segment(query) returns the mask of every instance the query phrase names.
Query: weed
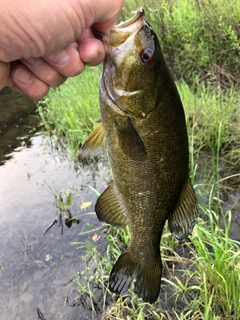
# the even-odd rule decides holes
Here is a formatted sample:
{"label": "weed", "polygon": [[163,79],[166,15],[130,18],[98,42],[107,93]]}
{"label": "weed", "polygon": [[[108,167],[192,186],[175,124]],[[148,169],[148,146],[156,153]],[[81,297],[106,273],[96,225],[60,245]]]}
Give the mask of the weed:
{"label": "weed", "polygon": [[[91,302],[92,310],[95,315],[99,312],[103,315],[101,319],[186,319],[228,319],[237,320],[240,310],[240,293],[238,289],[238,284],[240,280],[240,258],[239,243],[229,238],[229,230],[231,222],[231,211],[226,212],[227,223],[224,230],[220,228],[219,218],[212,210],[203,209],[203,213],[208,217],[209,223],[201,219],[194,230],[189,242],[183,246],[179,246],[166,230],[162,237],[161,247],[164,269],[161,292],[159,301],[152,305],[145,303],[135,295],[132,288],[126,293],[121,296],[111,294],[108,288],[108,277],[114,263],[128,244],[130,235],[128,228],[117,230],[111,227],[106,236],[106,245],[103,247],[92,242],[83,243],[79,244],[86,249],[86,255],[82,258],[86,263],[86,269],[76,279],[79,295],[88,296]],[[101,299],[96,300],[96,288],[101,291]],[[176,252],[185,249],[184,255]],[[107,231],[105,225],[103,230]]]}
{"label": "weed", "polygon": [[146,17],[159,36],[161,45],[167,62],[176,80],[184,79],[190,85],[194,84],[197,75],[202,83],[216,87],[229,88],[235,86],[240,87],[240,49],[239,45],[240,31],[239,25],[240,17],[240,8],[238,0],[180,0],[176,1],[162,0],[161,1],[155,0],[151,1],[147,0],[127,0],[121,16],[122,21],[128,18],[131,11],[143,6],[146,10]]}
{"label": "weed", "polygon": [[91,69],[90,66],[81,76],[71,79],[59,89],[50,90],[50,92],[38,105],[38,110],[42,124],[45,128],[47,133],[52,137],[54,148],[61,151],[70,152],[72,158],[77,159],[80,154],[80,146],[84,140],[96,124],[96,121],[99,117],[98,94],[98,81],[100,73],[100,68]]}
{"label": "weed", "polygon": [[[218,319],[237,320],[240,313],[240,293],[238,288],[240,281],[240,258],[239,243],[230,238],[229,232],[233,211],[225,209],[223,196],[227,189],[239,188],[239,149],[240,97],[239,93],[240,65],[239,29],[240,9],[237,0],[219,1],[215,0],[147,1],[127,0],[120,19],[124,20],[129,17],[129,13],[141,6],[145,5],[147,18],[160,37],[166,60],[175,78],[179,80],[177,84],[185,110],[189,137],[191,178],[194,183],[202,210],[201,218],[195,228],[189,242],[180,247],[166,229],[162,237],[161,250],[164,270],[160,298],[153,306],[142,302],[134,293],[132,288],[122,296],[112,295],[108,289],[108,277],[114,263],[128,244],[130,235],[128,228],[118,230],[104,226],[101,234],[105,241],[101,242],[90,241],[82,243],[73,243],[86,249],[86,254],[83,258],[86,264],[86,269],[77,274],[75,281],[81,302],[92,311],[92,320],[100,316],[104,319],[172,319],[205,320]],[[69,150],[76,160],[79,156],[79,147],[95,125],[95,120],[99,117],[98,98],[98,81],[100,68],[88,69],[83,74],[67,82],[58,90],[51,90],[49,96],[39,104],[39,113],[46,130],[54,139],[54,145],[62,150]],[[66,211],[72,203],[71,196],[62,200],[58,198],[59,208]],[[88,226],[83,232],[101,232]]]}

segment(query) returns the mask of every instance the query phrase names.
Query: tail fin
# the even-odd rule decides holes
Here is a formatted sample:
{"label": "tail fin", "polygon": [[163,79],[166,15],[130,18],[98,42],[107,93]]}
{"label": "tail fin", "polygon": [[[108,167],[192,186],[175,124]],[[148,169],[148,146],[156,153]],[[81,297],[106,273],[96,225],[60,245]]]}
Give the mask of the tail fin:
{"label": "tail fin", "polygon": [[136,278],[135,288],[134,292],[146,302],[153,303],[157,300],[160,291],[162,267],[160,255],[155,258],[152,263],[148,260],[148,264],[144,266],[137,262],[132,260],[129,252],[124,252],[119,258],[113,268],[110,275],[109,286],[110,290],[115,293],[119,294],[123,293],[127,291],[133,279]]}

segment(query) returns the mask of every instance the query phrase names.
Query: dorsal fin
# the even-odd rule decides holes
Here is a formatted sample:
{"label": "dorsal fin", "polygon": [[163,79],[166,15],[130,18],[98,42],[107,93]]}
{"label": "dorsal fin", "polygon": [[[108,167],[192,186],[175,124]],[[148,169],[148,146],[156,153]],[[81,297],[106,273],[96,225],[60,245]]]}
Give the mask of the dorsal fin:
{"label": "dorsal fin", "polygon": [[184,242],[191,233],[196,222],[199,214],[197,201],[194,189],[190,180],[188,176],[184,184],[183,189],[175,209],[172,215],[168,218],[168,222],[170,230],[173,236],[179,240],[180,242]]}

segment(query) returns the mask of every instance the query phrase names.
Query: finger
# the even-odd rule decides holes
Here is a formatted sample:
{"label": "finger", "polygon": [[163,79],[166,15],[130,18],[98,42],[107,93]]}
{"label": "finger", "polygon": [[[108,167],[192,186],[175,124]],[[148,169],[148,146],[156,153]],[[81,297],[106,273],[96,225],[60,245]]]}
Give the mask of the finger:
{"label": "finger", "polygon": [[112,18],[108,20],[103,22],[95,23],[92,25],[93,28],[100,32],[107,32],[107,31],[115,26],[118,15],[117,15]]}
{"label": "finger", "polygon": [[26,59],[21,59],[21,61],[32,73],[34,75],[43,82],[44,82],[51,87],[55,87],[59,86],[65,82],[66,78],[57,71],[44,60],[41,58],[28,58]]}
{"label": "finger", "polygon": [[101,41],[95,38],[91,30],[87,28],[79,38],[78,40],[79,46],[79,52],[81,60],[87,64],[87,65],[94,66],[100,63],[104,60],[105,54],[105,50],[103,45]]}
{"label": "finger", "polygon": [[[95,11],[95,13],[94,24],[91,24],[94,28],[95,29],[101,32],[106,32],[111,28],[115,26],[117,18],[123,6],[124,2],[123,0],[114,1],[110,0],[105,0],[103,5],[99,6],[99,1],[94,1],[96,6]],[[108,8],[108,10],[105,9]]]}
{"label": "finger", "polygon": [[53,67],[53,68],[66,77],[72,77],[77,75],[81,73],[84,69],[84,64],[80,57],[79,53],[75,45],[71,44],[66,48],[57,53],[49,55],[43,58]]}
{"label": "finger", "polygon": [[10,63],[7,63],[0,61],[0,90],[7,85],[7,81],[10,74]]}
{"label": "finger", "polygon": [[13,88],[20,91],[24,93],[33,99],[38,99],[46,95],[49,89],[49,86],[33,75],[24,65],[19,63],[20,64],[18,64],[12,68],[11,75],[14,85],[11,87]]}

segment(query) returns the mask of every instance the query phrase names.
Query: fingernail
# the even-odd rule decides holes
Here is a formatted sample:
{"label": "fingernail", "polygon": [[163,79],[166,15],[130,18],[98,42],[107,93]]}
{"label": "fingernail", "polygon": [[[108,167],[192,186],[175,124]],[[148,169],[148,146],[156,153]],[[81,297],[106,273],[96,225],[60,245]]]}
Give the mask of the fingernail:
{"label": "fingernail", "polygon": [[29,85],[31,83],[33,78],[32,78],[31,74],[26,71],[22,69],[18,69],[14,74],[14,78],[20,82],[25,85]]}
{"label": "fingernail", "polygon": [[66,50],[62,50],[61,52],[47,56],[46,58],[52,62],[53,63],[57,65],[64,65],[69,59],[69,54]]}

